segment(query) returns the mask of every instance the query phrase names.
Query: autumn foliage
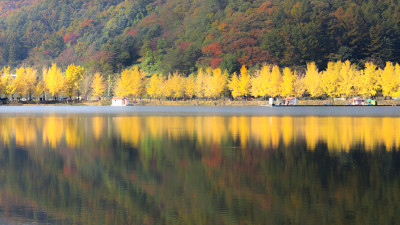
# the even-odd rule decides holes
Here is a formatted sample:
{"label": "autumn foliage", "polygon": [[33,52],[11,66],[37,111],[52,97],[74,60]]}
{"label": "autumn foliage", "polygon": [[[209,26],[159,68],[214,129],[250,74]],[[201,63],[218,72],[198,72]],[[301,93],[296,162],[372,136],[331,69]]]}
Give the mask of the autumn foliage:
{"label": "autumn foliage", "polygon": [[98,98],[104,95],[106,88],[110,87],[113,96],[137,98],[152,98],[178,100],[197,98],[198,99],[217,99],[226,98],[239,99],[277,97],[286,97],[290,96],[318,98],[332,98],[337,97],[348,98],[353,96],[378,97],[400,97],[400,65],[387,62],[385,67],[381,68],[371,62],[366,63],[364,69],[359,69],[349,61],[329,62],[326,70],[319,70],[315,63],[308,63],[305,71],[299,72],[290,68],[264,64],[261,68],[254,70],[249,70],[246,66],[242,66],[239,73],[228,74],[226,70],[219,68],[205,68],[186,76],[178,72],[167,74],[169,75],[157,74],[149,75],[137,66],[125,70],[114,76],[112,83],[109,83],[110,79],[106,80],[100,73],[90,74],[83,67],[72,64],[64,71],[55,64],[48,68],[43,68],[42,75],[30,67],[21,67],[15,69],[14,75],[9,67],[5,67],[1,70],[0,83],[0,92],[2,96],[11,98],[22,97],[32,98],[32,96],[43,97],[47,99],[55,99],[64,96],[70,99],[77,97],[82,93],[90,92],[93,97]]}
{"label": "autumn foliage", "polygon": [[[228,70],[229,75],[240,73],[240,69],[244,64],[249,71],[261,67],[264,63],[294,69],[303,68],[311,61],[321,70],[325,70],[330,62],[350,60],[358,68],[364,68],[366,62],[372,62],[381,68],[385,67],[385,62],[399,63],[400,45],[398,20],[400,3],[392,0],[370,1],[342,0],[322,1],[259,0],[224,0],[196,1],[180,0],[158,1],[109,0],[61,1],[39,0],[20,0],[16,1],[0,1],[0,66],[11,65],[15,67],[25,66],[35,68],[41,74],[41,68],[50,67],[53,62],[64,69],[71,64],[83,66],[92,74],[99,72],[105,76],[118,73],[137,65],[151,74],[164,74],[166,81],[168,75],[177,72],[185,77],[204,68]],[[310,87],[309,94],[313,96],[319,95],[321,90]],[[343,92],[346,87],[341,87],[339,91]],[[330,82],[326,78],[323,83]]]}

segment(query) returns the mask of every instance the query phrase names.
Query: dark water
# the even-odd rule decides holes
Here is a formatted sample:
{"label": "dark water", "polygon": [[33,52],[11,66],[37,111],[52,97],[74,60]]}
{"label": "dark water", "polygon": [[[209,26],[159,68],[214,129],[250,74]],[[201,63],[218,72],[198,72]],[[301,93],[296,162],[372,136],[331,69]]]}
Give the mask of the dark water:
{"label": "dark water", "polygon": [[383,107],[383,116],[378,117],[373,108],[361,108],[338,115],[337,109],[315,109],[321,112],[298,116],[299,111],[291,111],[297,116],[266,112],[262,114],[260,107],[241,108],[195,107],[128,107],[124,108],[98,107],[51,107],[45,108],[1,107],[0,126],[0,224],[400,224],[400,119],[397,107]]}

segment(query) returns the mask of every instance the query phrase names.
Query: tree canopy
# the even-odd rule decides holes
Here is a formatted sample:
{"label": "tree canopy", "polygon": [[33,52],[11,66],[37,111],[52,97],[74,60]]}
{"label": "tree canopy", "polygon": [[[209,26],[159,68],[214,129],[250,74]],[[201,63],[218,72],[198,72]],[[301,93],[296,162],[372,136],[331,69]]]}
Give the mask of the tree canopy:
{"label": "tree canopy", "polygon": [[9,65],[14,68],[24,65],[37,69],[48,67],[55,63],[63,69],[72,64],[85,67],[89,72],[105,74],[120,72],[133,64],[150,73],[166,74],[178,72],[188,75],[203,67],[220,68],[230,74],[240,73],[240,68],[244,65],[249,68],[256,67],[265,63],[298,70],[305,70],[307,62],[315,62],[318,68],[325,69],[330,61],[350,61],[362,69],[366,62],[371,62],[380,67],[384,67],[387,60],[398,64],[400,52],[400,2],[388,0],[377,1],[367,0],[342,0],[322,1],[300,0],[295,1],[287,0],[254,1],[246,0],[199,1],[179,0],[158,1],[152,0],[79,0],[65,1],[43,0],[21,0],[17,1],[2,1],[0,8],[0,66]]}

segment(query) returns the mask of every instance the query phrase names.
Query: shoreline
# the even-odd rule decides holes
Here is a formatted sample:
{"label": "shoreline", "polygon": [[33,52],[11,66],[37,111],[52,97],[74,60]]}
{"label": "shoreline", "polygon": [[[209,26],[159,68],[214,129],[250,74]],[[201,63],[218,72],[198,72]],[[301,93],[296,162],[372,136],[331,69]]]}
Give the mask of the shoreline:
{"label": "shoreline", "polygon": [[252,106],[211,106],[165,105],[157,106],[153,105],[122,107],[98,106],[83,106],[77,107],[69,105],[58,105],[45,107],[37,106],[20,106],[0,107],[0,117],[13,117],[17,116],[24,117],[30,117],[50,115],[51,116],[109,116],[113,117],[136,116],[303,116],[307,117],[330,116],[335,117],[339,116],[352,117],[400,117],[400,110],[396,107],[385,106],[363,107],[340,106],[336,107],[327,106],[295,107],[274,107]]}
{"label": "shoreline", "polygon": [[[175,101],[171,100],[157,100],[143,99],[140,101],[131,101],[129,106],[269,106],[268,101],[258,100],[241,100],[237,101],[223,100],[179,100]],[[103,99],[105,100],[91,101],[83,101],[61,102],[18,102],[12,102],[4,104],[0,104],[0,108],[2,106],[111,106],[111,100]],[[349,101],[343,100],[299,100],[299,106],[346,106]],[[400,106],[400,100],[378,100],[378,106]]]}

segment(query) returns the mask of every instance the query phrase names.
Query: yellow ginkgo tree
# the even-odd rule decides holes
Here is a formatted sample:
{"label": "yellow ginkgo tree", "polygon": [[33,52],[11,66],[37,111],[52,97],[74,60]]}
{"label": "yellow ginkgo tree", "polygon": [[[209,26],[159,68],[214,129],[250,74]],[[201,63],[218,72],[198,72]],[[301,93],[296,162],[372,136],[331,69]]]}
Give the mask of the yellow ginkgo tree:
{"label": "yellow ginkgo tree", "polygon": [[251,77],[247,68],[243,65],[241,69],[240,68],[239,83],[239,87],[240,95],[244,97],[245,97],[250,94],[251,83],[250,81]]}
{"label": "yellow ginkgo tree", "polygon": [[100,74],[101,73],[96,73],[93,78],[92,85],[91,83],[92,91],[92,96],[96,98],[100,98],[103,94],[106,89],[107,85],[104,79]]}
{"label": "yellow ginkgo tree", "polygon": [[185,93],[185,81],[181,74],[180,74],[177,72],[176,72],[171,76],[169,77],[170,87],[172,90],[173,95],[170,97],[179,98],[183,98]]}
{"label": "yellow ginkgo tree", "polygon": [[283,70],[282,84],[281,89],[281,96],[283,97],[294,96],[296,76],[295,74],[290,68],[286,67]]}
{"label": "yellow ginkgo tree", "polygon": [[232,97],[235,99],[240,96],[241,96],[240,87],[240,82],[238,77],[236,73],[233,73],[230,80],[228,84],[229,89],[231,92]]}
{"label": "yellow ginkgo tree", "polygon": [[263,96],[262,91],[262,77],[260,72],[258,70],[255,75],[251,78],[250,83],[251,81],[251,87],[250,91],[251,95],[257,98],[258,97]]}
{"label": "yellow ginkgo tree", "polygon": [[306,88],[304,82],[304,77],[303,77],[296,75],[296,78],[294,84],[294,94],[296,97],[300,97],[303,96],[306,91]]}
{"label": "yellow ginkgo tree", "polygon": [[379,83],[381,87],[383,97],[392,96],[397,90],[399,84],[395,81],[397,80],[396,77],[395,68],[392,62],[387,62],[385,67],[383,70],[379,70]]}
{"label": "yellow ginkgo tree", "polygon": [[35,93],[38,98],[39,101],[41,95],[42,96],[43,96],[44,99],[46,89],[45,87],[45,83],[41,80],[39,80],[36,85],[35,89],[34,90]]}
{"label": "yellow ginkgo tree", "polygon": [[222,95],[226,87],[227,81],[227,74],[224,72],[219,68],[212,70],[212,77],[211,75],[208,79],[207,86],[208,88],[207,97],[214,98],[220,98]]}
{"label": "yellow ginkgo tree", "polygon": [[46,89],[50,94],[51,96],[56,97],[61,93],[63,87],[64,79],[61,69],[58,68],[56,64],[52,64],[52,65],[53,66],[48,69],[44,68],[43,71],[43,79]]}
{"label": "yellow ginkgo tree", "polygon": [[396,63],[394,71],[395,75],[395,81],[393,81],[397,84],[394,92],[392,97],[398,97],[396,98],[400,97],[400,65],[397,63]]}
{"label": "yellow ginkgo tree", "polygon": [[321,85],[321,77],[320,73],[317,68],[315,62],[312,62],[307,64],[307,70],[306,70],[303,82],[305,87],[306,88],[308,93],[313,97],[318,97],[322,95],[323,93],[323,91]]}
{"label": "yellow ginkgo tree", "polygon": [[200,68],[197,75],[195,85],[195,94],[198,99],[200,98],[209,97],[211,90],[209,84],[211,76],[211,70],[210,68],[204,69]]}
{"label": "yellow ginkgo tree", "polygon": [[72,99],[72,96],[77,95],[79,98],[79,91],[80,83],[82,80],[85,72],[84,68],[80,66],[76,66],[73,64],[69,65],[65,73],[65,77],[63,85],[63,90],[64,94]]}
{"label": "yellow ginkgo tree", "polygon": [[162,96],[163,90],[163,85],[164,79],[163,77],[158,75],[159,74],[153,74],[148,83],[147,82],[146,90],[148,95],[153,98],[158,98]]}
{"label": "yellow ginkgo tree", "polygon": [[251,82],[251,93],[254,97],[258,97],[261,96],[266,97],[268,93],[268,87],[271,77],[271,66],[269,65],[264,64],[261,68],[261,69],[256,71],[254,77],[252,77]]}
{"label": "yellow ginkgo tree", "polygon": [[337,71],[339,75],[338,86],[338,92],[341,97],[348,97],[354,94],[355,92],[356,80],[359,75],[358,76],[359,71],[355,69],[355,66],[351,64],[351,62],[347,60],[348,61],[342,62],[337,62],[337,66],[335,66],[339,69]]}
{"label": "yellow ginkgo tree", "polygon": [[321,86],[325,94],[330,97],[337,97],[339,93],[338,92],[339,77],[340,67],[337,67],[337,65],[341,65],[341,62],[337,63],[329,62],[327,68],[323,73],[322,71],[321,82]]}
{"label": "yellow ginkgo tree", "polygon": [[121,77],[117,80],[117,84],[115,90],[116,95],[126,97],[130,96],[134,97],[138,97],[142,95],[144,91],[145,83],[145,74],[144,72],[139,70],[140,69],[136,66],[132,69],[127,69],[121,72]]}
{"label": "yellow ginkgo tree", "polygon": [[192,98],[195,94],[195,87],[196,87],[195,83],[195,79],[193,74],[190,74],[185,80],[185,94],[189,99],[193,99]]}
{"label": "yellow ginkgo tree", "polygon": [[2,95],[3,93],[6,97],[11,95],[11,98],[13,98],[13,95],[15,90],[14,83],[14,79],[13,79],[11,74],[10,73],[10,67],[2,67],[4,68],[0,71],[1,73],[1,79],[0,79]]}
{"label": "yellow ginkgo tree", "polygon": [[232,74],[231,80],[229,81],[228,86],[229,90],[231,90],[232,98],[236,98],[240,96],[245,97],[250,94],[251,86],[251,77],[247,68],[243,65],[240,70],[240,74],[236,76],[236,73]]}
{"label": "yellow ginkgo tree", "polygon": [[35,89],[35,86],[37,78],[37,70],[34,69],[29,67],[25,68],[21,67],[16,69],[16,76],[14,80],[14,84],[15,90],[18,94],[21,97],[25,97],[28,93],[30,98]]}
{"label": "yellow ginkgo tree", "polygon": [[278,66],[276,64],[272,69],[267,90],[268,90],[268,95],[275,97],[281,95],[282,95],[281,88],[282,79],[282,75]]}
{"label": "yellow ginkgo tree", "polygon": [[365,69],[361,71],[361,72],[358,79],[357,79],[359,87],[359,92],[361,95],[368,96],[375,96],[377,92],[379,87],[378,80],[378,75],[377,66],[372,63],[373,62],[369,62],[365,64]]}

